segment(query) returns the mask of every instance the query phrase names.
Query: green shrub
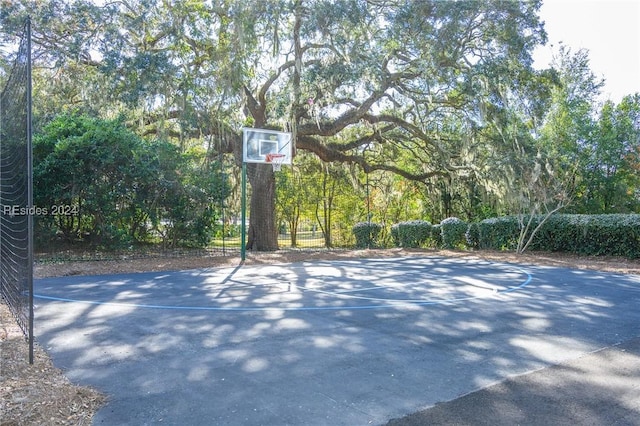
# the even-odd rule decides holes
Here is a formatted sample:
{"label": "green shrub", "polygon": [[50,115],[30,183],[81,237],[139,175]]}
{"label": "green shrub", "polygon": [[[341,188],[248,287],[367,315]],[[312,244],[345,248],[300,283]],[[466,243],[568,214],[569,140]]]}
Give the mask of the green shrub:
{"label": "green shrub", "polygon": [[466,243],[466,239],[465,235],[468,227],[468,224],[462,220],[456,217],[450,217],[445,219],[440,223],[441,227],[442,243],[443,247],[448,249],[461,248],[465,247]]}
{"label": "green shrub", "polygon": [[390,233],[393,243],[394,246],[399,247],[401,246],[399,231],[399,224],[392,224]]}
{"label": "green shrub", "polygon": [[[640,214],[619,214],[597,215],[569,214],[557,214],[548,217],[536,233],[529,247],[530,250],[564,252],[593,256],[602,255],[621,256],[631,258],[640,258]],[[520,222],[515,215],[497,218],[485,219],[478,224],[478,244],[480,248],[499,250],[512,250],[516,248],[520,232]],[[537,214],[532,220],[529,226],[529,232],[533,231],[545,217]],[[529,217],[523,217],[523,223],[528,223]]]}
{"label": "green shrub", "polygon": [[532,250],[560,251],[586,255],[603,255],[622,256],[630,258],[640,258],[640,214],[614,214],[592,215],[570,214],[560,214],[550,217],[541,228],[532,245]]}
{"label": "green shrub", "polygon": [[416,248],[424,245],[431,236],[432,226],[430,222],[422,220],[414,220],[402,222],[392,225],[391,230],[391,234],[395,245],[399,247],[410,248]]}
{"label": "green shrub", "polygon": [[517,246],[520,227],[517,217],[513,216],[502,217],[485,219],[478,224],[479,234],[479,245],[481,249],[504,250],[514,250]]}
{"label": "green shrub", "polygon": [[352,229],[354,235],[356,239],[356,248],[369,248],[377,246],[377,239],[382,229],[382,225],[376,223],[368,222],[360,222],[356,223]]}
{"label": "green shrub", "polygon": [[[574,238],[570,235],[573,231],[567,225],[567,217],[575,215],[567,215],[557,214],[548,217],[543,225],[539,229],[529,247],[530,250],[534,251],[539,250],[546,251],[573,252],[570,241]],[[544,219],[544,216],[539,215],[533,218],[530,228],[533,229]]]}
{"label": "green shrub", "polygon": [[431,231],[431,238],[435,247],[440,249],[443,245],[442,233],[440,224],[436,224],[432,226]]}
{"label": "green shrub", "polygon": [[472,223],[468,225],[467,230],[465,234],[465,238],[467,247],[471,248],[476,249],[480,248],[480,229],[478,223]]}

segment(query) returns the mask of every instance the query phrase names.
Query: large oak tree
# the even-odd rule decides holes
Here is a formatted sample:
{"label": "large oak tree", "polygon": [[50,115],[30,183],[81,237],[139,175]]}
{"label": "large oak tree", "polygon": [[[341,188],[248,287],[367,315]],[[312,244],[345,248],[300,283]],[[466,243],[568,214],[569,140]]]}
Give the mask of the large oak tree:
{"label": "large oak tree", "polygon": [[[502,115],[508,100],[533,73],[530,54],[534,46],[544,41],[545,35],[537,14],[541,1],[501,1],[305,0],[274,0],[250,2],[236,0],[159,2],[144,0],[123,0],[98,6],[88,1],[16,2],[0,17],[7,26],[29,12],[35,19],[35,43],[53,78],[87,75],[88,79],[71,87],[74,101],[104,113],[126,112],[142,134],[163,134],[182,144],[193,138],[208,140],[211,151],[233,153],[239,165],[241,157],[241,126],[274,128],[293,132],[296,149],[312,152],[325,162],[354,163],[366,171],[383,170],[417,181],[478,173],[474,158],[483,150],[479,130]],[[264,251],[277,248],[274,208],[275,180],[269,165],[248,165],[251,188],[249,247]]]}

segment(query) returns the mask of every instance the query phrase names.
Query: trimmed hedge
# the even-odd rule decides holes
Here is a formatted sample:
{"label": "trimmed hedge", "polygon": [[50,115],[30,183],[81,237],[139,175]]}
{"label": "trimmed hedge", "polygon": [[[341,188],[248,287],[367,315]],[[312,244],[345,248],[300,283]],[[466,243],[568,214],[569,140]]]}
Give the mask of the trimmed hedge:
{"label": "trimmed hedge", "polygon": [[392,225],[391,230],[391,235],[396,246],[407,248],[417,248],[422,246],[431,238],[432,230],[432,226],[430,222],[422,220],[414,220],[402,222]]}
{"label": "trimmed hedge", "polygon": [[352,230],[356,239],[356,248],[362,248],[377,247],[377,239],[383,227],[379,224],[371,222],[357,222],[352,229]]}
{"label": "trimmed hedge", "polygon": [[468,248],[476,249],[480,249],[480,230],[479,223],[470,223],[465,234],[466,243]]}
{"label": "trimmed hedge", "polygon": [[435,247],[438,248],[442,247],[443,243],[442,235],[441,224],[436,224],[432,226],[432,233],[431,238]]}
{"label": "trimmed hedge", "polygon": [[[586,255],[604,255],[621,256],[629,258],[640,258],[640,214],[617,214],[599,215],[557,214],[549,217],[536,234],[529,248],[533,250],[564,252]],[[502,250],[512,250],[516,248],[520,230],[520,225],[517,217],[513,216],[485,219],[478,224],[479,232],[479,248]],[[535,216],[532,221],[530,227],[530,232],[543,220],[543,216]],[[525,223],[529,219],[525,217]]]}
{"label": "trimmed hedge", "polygon": [[478,224],[479,244],[479,248],[483,249],[498,250],[516,250],[520,228],[517,217],[513,216],[502,217],[485,219]]}
{"label": "trimmed hedge", "polygon": [[534,250],[563,251],[586,255],[609,255],[636,258],[640,258],[640,214],[618,214],[596,215],[563,214],[550,217],[540,230],[534,241]]}
{"label": "trimmed hedge", "polygon": [[[556,214],[549,217],[537,231],[528,249],[534,251],[565,252],[592,256],[603,255],[620,256],[630,258],[640,258],[640,214],[581,215],[577,214]],[[418,247],[433,243],[434,247],[455,248],[465,248],[499,250],[516,250],[521,229],[519,217],[515,216],[503,216],[469,224],[455,217],[445,219],[440,224],[432,225],[426,221],[420,220],[401,222],[391,227],[391,234],[396,247]],[[358,247],[367,247],[373,245],[382,227],[377,224],[371,224],[371,235],[373,240],[368,245],[369,232],[368,223],[364,222],[359,225],[359,234],[355,231]],[[530,233],[546,218],[541,215],[532,217],[529,227]],[[523,224],[529,223],[529,217],[523,217]]]}
{"label": "trimmed hedge", "polygon": [[443,220],[440,224],[442,239],[442,246],[447,249],[462,248],[466,246],[466,233],[468,228],[468,224],[462,220],[456,217],[450,217]]}

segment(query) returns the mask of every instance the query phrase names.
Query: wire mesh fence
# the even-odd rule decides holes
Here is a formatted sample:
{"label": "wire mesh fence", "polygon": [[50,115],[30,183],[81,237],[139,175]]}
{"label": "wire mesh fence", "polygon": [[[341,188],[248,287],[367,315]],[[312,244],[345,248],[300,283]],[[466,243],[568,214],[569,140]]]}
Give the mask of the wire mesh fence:
{"label": "wire mesh fence", "polygon": [[31,69],[30,46],[30,23],[27,19],[14,64],[0,96],[0,292],[27,338],[29,342],[29,361],[33,364],[33,214],[31,140]]}

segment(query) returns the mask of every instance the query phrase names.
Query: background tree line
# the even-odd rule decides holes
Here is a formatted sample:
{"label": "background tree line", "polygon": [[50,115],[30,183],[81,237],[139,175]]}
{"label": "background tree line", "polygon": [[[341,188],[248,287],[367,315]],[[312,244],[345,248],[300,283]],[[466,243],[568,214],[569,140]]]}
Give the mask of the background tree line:
{"label": "background tree line", "polygon": [[[222,203],[235,214],[238,208],[238,169],[243,125],[292,131],[297,150],[294,167],[275,177],[269,166],[250,164],[252,247],[261,250],[277,249],[277,235],[283,222],[292,232],[301,217],[311,218],[324,233],[368,218],[387,223],[420,218],[436,223],[453,215],[469,221],[508,214],[562,210],[581,213],[626,213],[640,210],[640,96],[632,93],[619,103],[597,103],[602,83],[589,68],[588,52],[559,48],[553,67],[544,71],[532,68],[531,51],[547,38],[537,14],[541,1],[465,1],[461,2],[374,0],[171,1],[131,0],[107,3],[76,1],[16,1],[2,7],[0,43],[9,48],[25,15],[32,15],[36,53],[34,79],[37,143],[38,203],[74,203],[82,208],[80,217],[46,217],[39,222],[50,233],[96,242],[161,240],[167,244],[207,244]],[[10,55],[2,55],[2,70],[10,63]]]}

